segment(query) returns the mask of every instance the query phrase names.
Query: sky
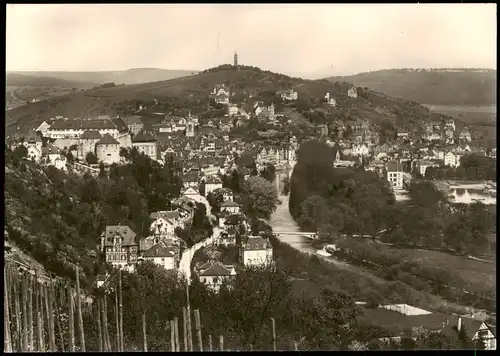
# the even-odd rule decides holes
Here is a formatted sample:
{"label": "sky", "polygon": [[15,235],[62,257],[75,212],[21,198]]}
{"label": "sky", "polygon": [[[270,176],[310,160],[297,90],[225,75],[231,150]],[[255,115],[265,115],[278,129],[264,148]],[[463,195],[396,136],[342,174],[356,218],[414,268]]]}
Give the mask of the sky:
{"label": "sky", "polygon": [[496,68],[496,4],[267,4],[28,4],[7,4],[6,63],[7,71],[99,71],[150,67],[168,69],[202,70],[222,64],[232,63],[234,51],[238,53],[240,64],[255,66],[276,72],[314,76],[322,74],[345,75],[390,68]]}

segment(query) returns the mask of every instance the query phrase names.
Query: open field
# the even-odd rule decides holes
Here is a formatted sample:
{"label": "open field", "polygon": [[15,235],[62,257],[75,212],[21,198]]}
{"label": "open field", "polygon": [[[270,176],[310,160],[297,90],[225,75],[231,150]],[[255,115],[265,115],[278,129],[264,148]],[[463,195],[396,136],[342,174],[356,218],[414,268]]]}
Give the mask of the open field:
{"label": "open field", "polygon": [[492,126],[496,125],[496,106],[468,106],[438,105],[434,105],[424,104],[422,105],[433,111],[447,115],[451,116],[460,120],[469,125]]}
{"label": "open field", "polygon": [[422,259],[432,266],[443,267],[459,272],[464,280],[472,284],[476,284],[481,283],[490,287],[494,287],[496,284],[496,263],[488,263],[476,260],[474,260],[464,256],[459,256],[437,251],[422,250],[416,249],[399,249],[398,250],[407,253],[409,259]]}

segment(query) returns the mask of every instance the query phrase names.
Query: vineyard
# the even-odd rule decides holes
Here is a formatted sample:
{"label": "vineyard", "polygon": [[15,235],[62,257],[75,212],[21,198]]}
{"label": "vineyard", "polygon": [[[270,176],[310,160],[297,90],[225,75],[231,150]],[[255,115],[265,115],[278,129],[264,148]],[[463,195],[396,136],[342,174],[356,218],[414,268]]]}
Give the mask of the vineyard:
{"label": "vineyard", "polygon": [[[105,285],[94,290],[92,294],[87,296],[80,288],[79,268],[75,268],[76,278],[76,286],[51,278],[42,278],[35,272],[10,261],[6,261],[4,268],[4,351],[9,352],[52,352],[99,351],[103,352],[148,351],[148,316],[144,311],[139,318],[142,322],[142,345],[135,345],[124,338],[123,327],[122,276],[121,270],[112,274]],[[224,345],[224,335],[211,335],[209,330],[205,330],[202,326],[199,309],[191,310],[189,299],[189,289],[187,287],[187,302],[178,315],[171,320],[165,320],[163,324],[165,339],[164,345],[170,345],[169,349],[164,351],[178,352],[183,351],[230,351]],[[271,330],[269,350],[277,350],[274,317],[269,320]],[[289,346],[289,350],[298,350],[298,343]],[[250,351],[254,351],[251,344]]]}

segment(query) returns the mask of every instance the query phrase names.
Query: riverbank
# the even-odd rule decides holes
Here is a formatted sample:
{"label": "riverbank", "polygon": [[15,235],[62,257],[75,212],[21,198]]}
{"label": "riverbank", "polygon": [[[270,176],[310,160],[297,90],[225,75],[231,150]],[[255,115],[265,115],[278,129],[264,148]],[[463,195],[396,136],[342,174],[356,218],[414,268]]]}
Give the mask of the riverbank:
{"label": "riverbank", "polygon": [[[400,281],[388,281],[373,274],[367,269],[340,261],[332,257],[321,256],[316,253],[318,244],[302,235],[282,235],[273,240],[274,253],[278,266],[285,269],[292,269],[294,273],[296,291],[300,293],[314,293],[325,287],[344,291],[367,303],[405,303],[432,310],[453,313],[467,313],[471,308],[447,301],[439,296],[417,290]],[[300,232],[299,228],[289,213],[288,206],[288,196],[280,196],[281,203],[268,221],[273,230]]]}

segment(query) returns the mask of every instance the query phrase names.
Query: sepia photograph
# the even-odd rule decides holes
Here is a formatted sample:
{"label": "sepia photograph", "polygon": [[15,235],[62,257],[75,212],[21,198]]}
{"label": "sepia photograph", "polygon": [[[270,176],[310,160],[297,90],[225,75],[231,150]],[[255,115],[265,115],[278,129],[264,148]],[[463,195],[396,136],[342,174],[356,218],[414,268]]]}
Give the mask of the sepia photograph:
{"label": "sepia photograph", "polygon": [[4,185],[4,352],[272,352],[283,351],[496,350],[496,132],[497,8],[495,3],[417,4],[309,4],[303,3],[239,4],[6,4],[5,180]]}

